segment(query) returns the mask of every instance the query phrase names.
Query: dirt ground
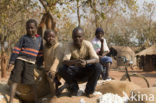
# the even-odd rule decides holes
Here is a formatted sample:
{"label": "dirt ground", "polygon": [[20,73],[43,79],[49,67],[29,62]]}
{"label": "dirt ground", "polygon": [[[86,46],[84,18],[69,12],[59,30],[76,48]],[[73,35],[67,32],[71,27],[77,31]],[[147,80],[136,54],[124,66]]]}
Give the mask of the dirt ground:
{"label": "dirt ground", "polygon": [[[149,72],[145,72],[141,70],[128,70],[130,74],[131,73],[137,73],[143,75],[148,81],[150,85],[151,88],[155,83],[156,85],[156,71]],[[120,80],[121,78],[125,73],[124,69],[120,70],[111,69],[110,72],[110,77],[114,78],[116,80]],[[131,77],[132,82],[133,82],[137,84],[142,87],[147,87],[147,85],[145,81],[146,80],[141,79],[143,78],[135,77]],[[6,83],[9,77],[10,73],[7,73],[7,78],[0,78],[0,83],[2,84]]]}
{"label": "dirt ground", "polygon": [[[72,97],[72,98],[67,96],[63,96],[59,98],[56,103],[69,103],[70,100],[70,103],[76,102],[74,103],[80,103],[80,99],[84,98],[83,99],[87,102],[85,103],[98,103],[96,102],[98,97],[97,97],[90,99],[86,97],[82,96],[84,97],[81,96],[77,97]],[[144,75],[148,81],[150,85],[150,87],[154,85],[155,83],[156,85],[156,71],[150,72],[144,72],[140,70],[129,70],[129,73],[136,73]],[[110,77],[114,78],[116,80],[120,80],[122,76],[125,72],[124,70],[116,70],[112,69],[114,70],[110,70]],[[137,77],[133,77],[131,78],[132,82],[133,82],[137,84],[142,87],[147,87],[146,82],[141,78]],[[7,81],[9,77],[9,73],[8,72],[7,78],[0,78],[0,82],[1,86],[2,84],[6,84]]]}
{"label": "dirt ground", "polygon": [[[145,72],[141,70],[129,70],[129,74],[132,73],[137,73],[143,75],[148,81],[150,85],[151,88],[155,83],[156,85],[156,71],[149,72]],[[119,71],[115,70],[111,70],[110,72],[110,76],[116,80],[120,80],[123,75],[124,73],[125,75],[125,71],[123,70],[117,70]],[[143,79],[139,77],[131,77],[131,81],[137,84],[142,87],[147,87],[147,85],[144,79]]]}
{"label": "dirt ground", "polygon": [[[70,100],[70,103],[80,103],[80,100],[83,99],[85,100],[85,103],[97,103],[96,100],[97,102],[97,98],[99,98],[98,96],[93,98],[90,98],[90,99],[83,96],[75,97],[69,98],[71,97],[66,96],[62,96],[64,97],[60,97],[59,100],[58,98],[56,103],[69,103]],[[136,73],[144,75],[148,81],[151,87],[152,86],[153,86],[154,83],[156,83],[156,71],[150,72],[144,72],[140,70],[129,70],[129,73]],[[110,76],[116,80],[120,80],[122,76],[125,72],[124,70],[111,70],[110,72]],[[132,82],[136,83],[137,84],[142,87],[145,87],[146,89],[147,85],[146,82],[141,78],[137,77],[131,77]]]}

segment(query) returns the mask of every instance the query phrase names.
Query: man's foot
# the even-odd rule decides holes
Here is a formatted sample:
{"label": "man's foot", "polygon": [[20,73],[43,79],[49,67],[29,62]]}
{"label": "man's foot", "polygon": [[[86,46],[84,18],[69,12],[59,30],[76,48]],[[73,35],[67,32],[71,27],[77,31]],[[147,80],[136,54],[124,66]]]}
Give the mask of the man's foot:
{"label": "man's foot", "polygon": [[56,87],[58,88],[61,84],[61,82],[57,80],[54,80],[55,82]]}
{"label": "man's foot", "polygon": [[61,92],[65,89],[69,87],[69,86],[66,82],[64,85],[59,88],[56,89],[56,96],[60,96]]}
{"label": "man's foot", "polygon": [[95,96],[92,94],[84,93],[85,96],[89,98],[91,98]]}
{"label": "man's foot", "polygon": [[78,96],[78,92],[76,91],[72,91],[74,92],[70,92],[69,96],[71,97],[72,96]]}
{"label": "man's foot", "polygon": [[71,92],[72,97],[73,96],[77,96],[77,91],[75,92]]}
{"label": "man's foot", "polygon": [[106,77],[104,77],[103,80],[112,80],[112,78],[108,76]]}

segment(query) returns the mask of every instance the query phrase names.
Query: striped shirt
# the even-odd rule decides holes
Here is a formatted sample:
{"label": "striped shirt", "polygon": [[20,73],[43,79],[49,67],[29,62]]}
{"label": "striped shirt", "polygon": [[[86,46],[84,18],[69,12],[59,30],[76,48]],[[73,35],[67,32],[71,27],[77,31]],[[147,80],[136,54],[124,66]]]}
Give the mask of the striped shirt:
{"label": "striped shirt", "polygon": [[42,38],[38,35],[34,35],[36,36],[32,37],[28,35],[23,35],[20,39],[16,44],[12,52],[10,59],[10,63],[13,64],[14,64],[15,60],[18,59],[31,63],[36,64],[34,63],[41,64],[42,64],[43,60],[43,55],[42,48],[43,50],[42,43]]}

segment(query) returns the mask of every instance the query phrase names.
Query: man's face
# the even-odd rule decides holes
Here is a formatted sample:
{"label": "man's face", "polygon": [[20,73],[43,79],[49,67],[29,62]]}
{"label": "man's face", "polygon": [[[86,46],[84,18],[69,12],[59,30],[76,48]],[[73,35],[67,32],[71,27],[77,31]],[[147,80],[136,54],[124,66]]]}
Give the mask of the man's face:
{"label": "man's face", "polygon": [[36,28],[35,23],[28,23],[26,26],[26,30],[28,35],[33,36],[36,34],[37,34],[37,26]]}
{"label": "man's face", "polygon": [[45,39],[47,43],[48,44],[53,46],[56,42],[55,38],[56,40],[55,33],[53,32],[48,32],[45,37]]}
{"label": "man's face", "polygon": [[101,31],[100,33],[97,33],[96,36],[97,39],[101,40],[104,35]]}
{"label": "man's face", "polygon": [[72,35],[73,41],[75,46],[81,47],[83,39],[83,31],[79,30]]}

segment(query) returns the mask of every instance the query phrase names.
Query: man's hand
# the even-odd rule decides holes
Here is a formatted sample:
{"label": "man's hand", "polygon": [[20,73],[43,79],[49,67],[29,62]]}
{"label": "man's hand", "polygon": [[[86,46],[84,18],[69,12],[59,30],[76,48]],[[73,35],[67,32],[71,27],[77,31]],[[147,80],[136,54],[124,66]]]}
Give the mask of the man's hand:
{"label": "man's hand", "polygon": [[102,57],[104,49],[103,47],[104,45],[103,46],[104,39],[100,39],[101,45],[100,52],[99,50],[98,55],[101,55]]}
{"label": "man's hand", "polygon": [[80,66],[85,67],[87,64],[86,60],[84,60],[80,59],[79,62]]}
{"label": "man's hand", "polygon": [[65,64],[69,66],[74,66],[72,65],[78,66],[80,64],[80,60],[67,60],[63,61],[63,64]]}
{"label": "man's hand", "polygon": [[47,76],[53,80],[55,77],[55,75],[56,73],[52,71],[48,71],[46,74]]}
{"label": "man's hand", "polygon": [[100,39],[101,43],[105,42],[104,41],[104,39]]}

